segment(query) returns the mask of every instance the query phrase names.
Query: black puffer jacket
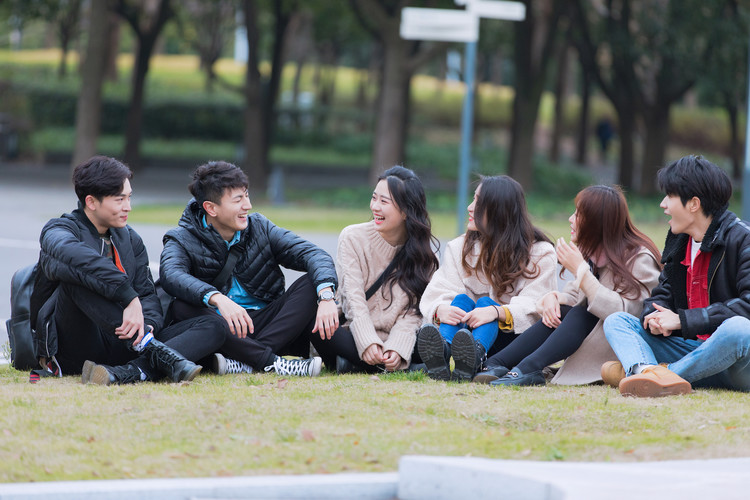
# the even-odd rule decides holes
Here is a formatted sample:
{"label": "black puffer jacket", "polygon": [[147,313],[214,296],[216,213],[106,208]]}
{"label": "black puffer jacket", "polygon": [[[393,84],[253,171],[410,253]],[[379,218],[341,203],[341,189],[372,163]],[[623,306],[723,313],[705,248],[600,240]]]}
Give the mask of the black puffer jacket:
{"label": "black puffer jacket", "polygon": [[[281,296],[285,289],[285,280],[280,266],[297,271],[307,272],[316,287],[323,283],[337,284],[335,266],[330,255],[315,245],[287,230],[276,226],[261,214],[253,213],[248,218],[248,227],[242,231],[239,244],[245,246],[234,268],[233,275],[248,293],[264,302],[270,302]],[[179,227],[168,231],[164,237],[164,246],[160,261],[160,279],[165,292],[194,305],[203,305],[203,298],[208,292],[218,290],[211,284],[221,270],[229,254],[226,242],[211,225],[204,229],[202,222],[203,213],[194,198],[188,204],[179,222]],[[220,292],[227,293],[231,280]]]}
{"label": "black puffer jacket", "polygon": [[702,241],[700,251],[711,253],[708,275],[709,306],[705,308],[688,309],[686,284],[687,268],[681,264],[686,254],[688,235],[668,233],[662,260],[664,267],[658,284],[653,290],[650,298],[646,299],[641,319],[655,310],[653,304],[657,303],[679,314],[682,330],[676,333],[687,339],[695,339],[699,335],[712,334],[723,321],[734,316],[750,317],[750,227],[733,213],[726,211],[713,220]]}
{"label": "black puffer jacket", "polygon": [[161,305],[156,294],[149,266],[147,251],[140,236],[129,226],[122,228],[110,228],[111,242],[117,251],[126,274],[122,273],[115,265],[111,258],[106,257],[104,244],[94,226],[90,221],[79,204],[79,208],[70,213],[51,220],[42,229],[40,240],[41,248],[39,264],[47,278],[54,282],[62,282],[82,286],[112,301],[116,302],[124,308],[137,296],[141,301],[145,324],[153,326],[155,332],[160,330],[163,322]]}

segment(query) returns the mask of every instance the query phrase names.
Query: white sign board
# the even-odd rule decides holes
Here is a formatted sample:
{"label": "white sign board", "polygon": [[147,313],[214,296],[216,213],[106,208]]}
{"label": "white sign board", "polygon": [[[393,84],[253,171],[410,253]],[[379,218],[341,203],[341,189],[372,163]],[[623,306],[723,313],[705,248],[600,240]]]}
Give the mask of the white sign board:
{"label": "white sign board", "polygon": [[457,10],[406,7],[402,9],[402,14],[400,28],[400,36],[404,39],[461,42],[477,42],[479,33],[479,17],[475,14],[467,11]]}
{"label": "white sign board", "polygon": [[475,15],[480,17],[487,18],[500,19],[518,21],[524,20],[525,16],[525,5],[519,2],[490,0],[473,0],[467,4],[467,9]]}

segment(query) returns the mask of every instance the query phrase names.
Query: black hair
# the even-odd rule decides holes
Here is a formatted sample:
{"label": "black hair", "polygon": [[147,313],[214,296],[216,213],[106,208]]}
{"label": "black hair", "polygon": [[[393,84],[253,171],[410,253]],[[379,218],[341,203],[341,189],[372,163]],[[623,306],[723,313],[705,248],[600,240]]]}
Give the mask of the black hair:
{"label": "black hair", "polygon": [[702,211],[707,216],[714,217],[727,209],[732,192],[732,185],[728,175],[720,168],[701,156],[690,155],[679,159],[659,170],[657,176],[660,189],[670,196],[675,195],[679,196],[683,206],[694,197],[700,199]]}
{"label": "black hair", "polygon": [[417,309],[423,293],[439,263],[432,246],[439,248],[439,242],[431,233],[431,223],[426,206],[426,195],[421,181],[413,171],[402,166],[394,166],[379,176],[378,182],[385,179],[393,202],[400,211],[406,216],[405,221],[407,240],[394,257],[391,272],[385,277],[384,284],[390,284],[391,297],[393,286],[397,283],[408,296],[408,309]]}
{"label": "black hair", "polygon": [[104,156],[94,156],[75,167],[72,176],[75,192],[81,204],[85,205],[86,196],[90,195],[100,201],[107,196],[121,195],[125,180],[132,178],[132,172],[128,166],[116,159]]}
{"label": "black hair", "polygon": [[189,186],[189,190],[200,206],[205,201],[210,201],[219,204],[226,190],[236,188],[243,188],[247,189],[249,184],[247,175],[238,167],[233,164],[223,161],[211,161],[196,168],[193,174],[193,179]]}

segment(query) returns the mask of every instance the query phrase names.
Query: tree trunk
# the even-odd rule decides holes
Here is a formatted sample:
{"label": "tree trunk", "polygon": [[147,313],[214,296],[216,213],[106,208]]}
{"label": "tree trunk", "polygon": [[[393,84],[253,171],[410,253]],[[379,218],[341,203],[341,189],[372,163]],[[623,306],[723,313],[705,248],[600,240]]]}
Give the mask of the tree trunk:
{"label": "tree trunk", "polygon": [[145,81],[149,66],[149,61],[153,47],[153,41],[149,42],[146,38],[142,38],[138,44],[137,52],[133,70],[132,90],[126,122],[124,161],[134,170],[141,168],[140,142],[142,135],[142,127],[143,107],[145,88]]}
{"label": "tree trunk", "polygon": [[262,84],[259,68],[258,45],[259,40],[257,4],[255,0],[244,0],[243,4],[248,46],[248,57],[244,92],[245,101],[243,139],[244,153],[243,169],[250,179],[250,188],[255,192],[264,192],[268,181],[267,152],[266,146],[267,140],[267,130],[264,126]]}
{"label": "tree trunk", "polygon": [[581,67],[581,102],[579,118],[576,152],[576,159],[577,163],[583,166],[587,164],[587,146],[589,138],[589,131],[590,127],[589,123],[590,113],[589,114],[590,102],[591,77],[585,67]]}
{"label": "tree trunk", "polygon": [[83,69],[81,88],[78,96],[76,118],[76,135],[75,146],[71,164],[72,168],[94,155],[97,149],[97,142],[100,129],[101,105],[101,95],[105,69],[106,47],[105,41],[108,35],[108,23],[109,13],[105,2],[93,2],[90,10],[89,37]]}
{"label": "tree trunk", "polygon": [[742,154],[741,150],[742,146],[739,137],[738,108],[737,103],[729,95],[725,95],[724,106],[727,112],[730,129],[729,154],[732,166],[732,171],[733,179],[738,181],[742,179],[743,172],[742,159]]}
{"label": "tree trunk", "polygon": [[555,85],[555,92],[554,118],[549,157],[551,161],[557,163],[560,159],[560,155],[561,143],[564,125],[564,106],[567,96],[567,86],[568,70],[569,52],[567,43],[562,45],[557,58],[558,62]]}
{"label": "tree trunk", "polygon": [[61,37],[60,43],[61,45],[61,53],[58,70],[58,78],[62,80],[67,76],[67,58],[69,50],[69,44],[70,40],[66,37]]}
{"label": "tree trunk", "polygon": [[406,113],[408,102],[408,89],[412,75],[407,71],[405,61],[407,54],[400,40],[384,44],[384,59],[376,113],[375,138],[373,149],[369,178],[371,185],[375,184],[380,173],[385,169],[404,162],[405,154],[405,141],[407,129],[407,118]]}
{"label": "tree trunk", "polygon": [[513,115],[511,127],[511,139],[508,169],[508,174],[521,184],[527,192],[533,185],[533,174],[532,167],[534,147],[534,135],[539,105],[539,99],[534,99],[517,90],[513,105]]}
{"label": "tree trunk", "polygon": [[108,19],[109,29],[109,33],[106,42],[105,76],[108,81],[116,82],[118,79],[117,56],[118,58],[120,44],[121,22],[118,16],[111,14]]}
{"label": "tree trunk", "polygon": [[634,142],[636,127],[636,116],[635,109],[631,106],[623,106],[618,109],[618,128],[617,132],[620,140],[620,150],[618,182],[622,187],[629,190],[634,188],[634,175],[635,165]]}
{"label": "tree trunk", "polygon": [[670,104],[666,99],[658,101],[647,110],[645,116],[646,138],[643,156],[642,169],[639,193],[646,195],[657,192],[656,173],[664,164],[669,135],[669,116]]}

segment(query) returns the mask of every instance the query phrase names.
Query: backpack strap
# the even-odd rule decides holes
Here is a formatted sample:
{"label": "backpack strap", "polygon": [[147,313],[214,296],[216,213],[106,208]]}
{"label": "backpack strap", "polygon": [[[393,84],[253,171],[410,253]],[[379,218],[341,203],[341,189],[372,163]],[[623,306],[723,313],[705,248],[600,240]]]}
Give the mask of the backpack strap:
{"label": "backpack strap", "polygon": [[216,288],[220,290],[225,285],[235,266],[240,254],[244,249],[244,245],[239,243],[232,246],[226,261],[220,272],[211,284]]}
{"label": "backpack strap", "polygon": [[395,260],[392,260],[386,268],[381,274],[378,278],[367,290],[365,294],[366,300],[369,300],[374,294],[382,285],[386,277],[391,273],[395,266]]}

